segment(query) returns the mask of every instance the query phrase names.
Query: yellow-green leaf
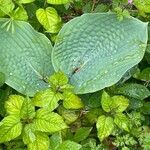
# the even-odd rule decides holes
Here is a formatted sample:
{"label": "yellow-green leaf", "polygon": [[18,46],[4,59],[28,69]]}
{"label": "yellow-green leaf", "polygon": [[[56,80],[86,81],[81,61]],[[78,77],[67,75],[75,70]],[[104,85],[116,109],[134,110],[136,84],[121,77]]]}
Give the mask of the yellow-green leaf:
{"label": "yellow-green leaf", "polygon": [[127,108],[129,104],[129,100],[123,96],[113,96],[112,99],[113,100],[112,107],[113,108],[115,112],[120,113],[118,112],[122,112],[127,109]]}
{"label": "yellow-green leaf", "polygon": [[107,117],[104,115],[103,115],[99,117],[97,122],[96,125],[98,132],[98,136],[100,140],[101,141],[105,140],[103,139],[109,136],[112,132],[114,128],[114,123],[113,118],[109,117]]}
{"label": "yellow-green leaf", "polygon": [[21,134],[22,129],[22,125],[19,118],[17,117],[19,116],[12,115],[5,117],[0,123],[0,143],[6,142],[11,140],[17,137]]}
{"label": "yellow-green leaf", "polygon": [[101,102],[103,110],[107,112],[110,112],[112,108],[112,100],[110,96],[104,91],[102,95]]}
{"label": "yellow-green leaf", "polygon": [[115,123],[119,128],[129,132],[129,127],[128,124],[129,126],[129,121],[127,117],[125,117],[127,116],[121,113],[119,113],[115,115],[114,123],[115,121]]}
{"label": "yellow-green leaf", "polygon": [[79,109],[84,107],[84,106],[80,98],[76,95],[70,92],[64,92],[63,95],[64,97],[63,102],[63,106],[67,109]]}
{"label": "yellow-green leaf", "polygon": [[21,110],[22,106],[23,103],[25,99],[24,98],[24,97],[17,95],[11,95],[8,100],[7,102],[6,100],[5,106],[7,113],[11,115],[20,115]]}
{"label": "yellow-green leaf", "polygon": [[21,4],[25,4],[30,3],[36,1],[34,0],[16,0]]}
{"label": "yellow-green leaf", "polygon": [[33,102],[35,106],[46,108],[48,108],[48,110],[52,111],[58,106],[58,102],[61,98],[62,100],[62,94],[60,93],[56,93],[51,90],[52,89],[46,89],[48,90],[41,91],[35,94],[34,99],[33,97]]}
{"label": "yellow-green leaf", "polygon": [[52,4],[66,4],[70,2],[72,0],[47,0],[47,3]]}
{"label": "yellow-green leaf", "polygon": [[44,132],[48,132],[51,133],[59,131],[63,129],[66,129],[67,127],[67,126],[64,121],[62,117],[56,113],[48,111],[49,110],[43,109],[39,109],[36,113],[36,114],[35,118],[33,122],[35,125],[36,130]]}
{"label": "yellow-green leaf", "polygon": [[45,9],[43,9],[41,8],[36,11],[36,15],[38,20],[43,26],[46,30],[46,31],[51,33],[55,33],[59,32],[60,29],[62,24],[61,19],[57,12],[54,8],[50,7],[49,7]]}

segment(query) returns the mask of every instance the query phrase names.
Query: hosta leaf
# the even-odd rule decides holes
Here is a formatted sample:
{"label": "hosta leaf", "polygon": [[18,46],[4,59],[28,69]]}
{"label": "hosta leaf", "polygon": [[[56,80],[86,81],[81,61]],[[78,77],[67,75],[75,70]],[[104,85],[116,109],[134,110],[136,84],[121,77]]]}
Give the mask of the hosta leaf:
{"label": "hosta leaf", "polygon": [[112,99],[113,103],[112,104],[112,108],[113,108],[115,112],[123,112],[125,109],[126,111],[126,109],[129,105],[129,100],[123,96],[113,96]]}
{"label": "hosta leaf", "polygon": [[39,132],[36,132],[35,134],[36,140],[34,142],[30,142],[27,146],[28,146],[28,150],[49,150],[49,138],[47,134]]}
{"label": "hosta leaf", "polygon": [[37,90],[39,90],[47,87],[47,84],[42,80],[44,79],[52,73],[53,73],[53,70],[50,59],[52,46],[49,40],[43,34],[39,33],[32,28],[28,23],[21,21],[13,21],[11,22],[12,26],[12,31],[7,31],[8,27],[6,27],[6,22],[10,20],[7,19],[0,19],[0,26],[2,26],[0,29],[0,40],[4,41],[0,43],[0,72],[3,72],[6,76],[6,83],[13,88],[20,92],[29,96],[33,96]]}
{"label": "hosta leaf", "polygon": [[4,74],[0,72],[0,86],[2,86],[5,82],[5,74]]}
{"label": "hosta leaf", "polygon": [[0,123],[0,143],[6,142],[11,140],[17,137],[21,134],[22,126],[22,125],[19,118],[17,117],[19,116],[12,115],[5,117]]}
{"label": "hosta leaf", "polygon": [[12,95],[8,97],[10,98],[6,101],[5,106],[7,113],[11,115],[16,115],[20,116],[21,108],[22,110],[22,105],[25,99],[24,98],[24,97],[17,95]]}
{"label": "hosta leaf", "polygon": [[15,20],[19,20],[26,21],[28,20],[28,16],[26,11],[23,7],[19,7],[15,9],[12,13],[12,15]]}
{"label": "hosta leaf", "polygon": [[76,132],[74,136],[74,141],[78,142],[82,142],[81,141],[86,139],[89,135],[92,129],[91,127],[81,127],[83,128],[79,128]]}
{"label": "hosta leaf", "polygon": [[114,123],[113,118],[104,116],[105,115],[103,115],[99,117],[96,125],[98,132],[98,136],[101,142],[102,140],[103,142],[103,139],[109,136],[112,132],[114,128]]}
{"label": "hosta leaf", "polygon": [[24,101],[22,105],[21,112],[21,118],[24,119],[32,119],[35,115],[35,108],[32,103],[31,99],[27,97]]}
{"label": "hosta leaf", "polygon": [[147,23],[144,23],[139,20],[132,17],[126,18],[122,21],[118,21],[116,15],[112,13],[93,13],[91,14],[85,14],[80,17],[77,17],[66,24],[63,27],[59,33],[52,54],[52,60],[54,68],[56,71],[60,70],[65,72],[70,78],[70,82],[75,86],[75,92],[79,94],[98,91],[99,90],[112,85],[118,81],[123,76],[125,72],[138,63],[143,58],[146,47],[147,39]]}
{"label": "hosta leaf", "polygon": [[50,89],[46,89],[46,90],[38,92],[39,93],[36,93],[33,99],[33,102],[35,106],[43,107],[44,108],[48,108],[48,110],[52,111],[58,106],[58,102],[61,98],[62,100],[62,95],[61,93],[57,93],[53,91]]}
{"label": "hosta leaf", "polygon": [[126,84],[123,86],[117,89],[119,90],[117,91],[120,95],[121,94],[137,99],[142,100],[150,96],[150,91],[144,86],[140,84],[132,83],[130,84]]}
{"label": "hosta leaf", "polygon": [[52,4],[65,4],[70,2],[72,0],[47,0],[47,3]]}
{"label": "hosta leaf", "polygon": [[47,31],[48,32],[52,33],[56,33],[60,30],[61,24],[61,19],[57,12],[54,8],[50,7],[46,8],[45,10],[41,8],[36,11],[36,15],[38,20],[43,26]]}
{"label": "hosta leaf", "polygon": [[36,113],[36,114],[34,122],[36,130],[44,132],[48,132],[51,133],[62,130],[63,129],[67,128],[67,126],[63,120],[63,118],[56,113],[48,111],[49,110],[43,109],[39,109]]}
{"label": "hosta leaf", "polygon": [[83,104],[80,98],[76,95],[70,92],[66,92],[64,93],[63,94],[64,97],[63,102],[63,106],[67,109],[78,109],[83,108],[84,105]]}
{"label": "hosta leaf", "polygon": [[112,102],[113,102],[110,96],[104,91],[102,95],[101,102],[103,110],[107,112],[110,112],[112,108]]}
{"label": "hosta leaf", "polygon": [[115,123],[119,128],[129,132],[129,119],[126,117],[127,116],[121,113],[119,113],[115,115],[114,123],[115,121]]}
{"label": "hosta leaf", "polygon": [[[13,10],[15,6],[12,0],[0,0],[0,11],[2,11],[2,13],[6,15],[7,13],[7,15]],[[3,16],[3,15],[2,14],[2,16]]]}
{"label": "hosta leaf", "polygon": [[67,140],[68,141],[64,141],[56,150],[80,150],[81,146],[81,145],[75,142]]}

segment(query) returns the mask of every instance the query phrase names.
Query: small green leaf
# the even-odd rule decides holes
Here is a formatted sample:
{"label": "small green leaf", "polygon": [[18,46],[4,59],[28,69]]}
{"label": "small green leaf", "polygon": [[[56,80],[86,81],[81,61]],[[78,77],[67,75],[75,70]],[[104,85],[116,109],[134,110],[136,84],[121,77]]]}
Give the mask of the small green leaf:
{"label": "small green leaf", "polygon": [[70,2],[72,0],[47,0],[47,3],[52,4],[65,4]]}
{"label": "small green leaf", "polygon": [[26,11],[23,7],[19,7],[15,9],[12,13],[12,15],[15,20],[27,21],[28,19],[28,15]]}
{"label": "small green leaf", "polygon": [[104,115],[103,115],[99,117],[97,122],[96,125],[98,132],[98,136],[100,140],[101,141],[105,140],[103,139],[109,136],[112,132],[114,128],[114,123],[113,118],[109,117],[107,117]]}
{"label": "small green leaf", "polygon": [[64,98],[63,101],[63,106],[67,109],[79,109],[84,107],[84,106],[80,98],[76,95],[70,92],[67,92],[63,93]]}
{"label": "small green leaf", "polygon": [[48,150],[49,148],[49,138],[47,134],[40,132],[36,132],[35,134],[36,140],[34,142],[30,142],[27,146],[28,146],[28,150]]}
{"label": "small green leaf", "polygon": [[80,150],[81,146],[81,145],[75,142],[67,140],[68,141],[64,141],[56,150]]}
{"label": "small green leaf", "polygon": [[110,112],[112,108],[112,100],[110,96],[104,91],[102,95],[101,102],[103,110],[107,112]]}
{"label": "small green leaf", "polygon": [[136,78],[137,79],[139,79],[143,81],[150,81],[150,67],[148,67],[146,68],[140,72]]}
{"label": "small green leaf", "polygon": [[80,142],[86,139],[89,135],[92,129],[91,127],[81,127],[83,128],[79,128],[76,132],[73,139],[74,139],[75,142]]}
{"label": "small green leaf", "polygon": [[31,99],[27,97],[24,101],[22,105],[21,112],[21,118],[24,119],[32,119],[35,115],[35,108],[32,103]]}
{"label": "small green leaf", "polygon": [[56,150],[62,142],[62,137],[60,132],[58,132],[54,134],[50,137],[50,150]]}
{"label": "small green leaf", "polygon": [[19,118],[17,117],[19,116],[12,115],[5,117],[0,123],[0,143],[6,142],[11,140],[17,137],[21,134],[22,129],[22,125]]}
{"label": "small green leaf", "polygon": [[62,72],[60,71],[53,74],[53,75],[49,77],[48,81],[49,83],[54,85],[57,86],[62,86],[68,83],[69,79],[68,81],[68,77]]}
{"label": "small green leaf", "polygon": [[6,15],[7,15],[13,10],[15,6],[12,0],[0,0],[0,10]]}
{"label": "small green leaf", "polygon": [[142,100],[150,96],[150,91],[144,86],[140,84],[132,83],[128,84],[126,84],[123,86],[119,88],[118,89],[117,93],[120,94],[131,97],[137,99]]}
{"label": "small green leaf", "polygon": [[34,0],[16,0],[21,4],[25,4],[30,3],[36,1]]}
{"label": "small green leaf", "polygon": [[54,8],[50,7],[46,8],[45,10],[41,8],[36,11],[36,15],[38,20],[43,26],[46,30],[48,32],[52,33],[56,33],[60,30],[62,22],[61,23],[61,19],[57,12]]}
{"label": "small green leaf", "polygon": [[112,104],[112,108],[113,108],[115,112],[120,113],[118,112],[123,112],[125,109],[126,111],[126,109],[129,105],[129,100],[123,96],[113,96],[112,99],[113,103]]}
{"label": "small green leaf", "polygon": [[23,99],[25,98],[19,95],[13,95],[9,96],[9,98],[7,102],[6,100],[5,106],[7,113],[11,115],[19,115],[20,117],[21,108],[22,110],[22,105],[25,99]]}
{"label": "small green leaf", "polygon": [[58,102],[61,98],[62,100],[62,95],[63,94],[54,92],[50,89],[46,89],[48,90],[41,91],[35,94],[34,99],[33,97],[33,102],[35,106],[46,108],[47,108],[51,111],[53,111],[56,107],[57,109],[58,103]]}
{"label": "small green leaf", "polygon": [[115,121],[115,123],[119,128],[129,132],[129,121],[127,117],[125,117],[127,116],[121,113],[119,113],[115,115],[114,123]]}
{"label": "small green leaf", "polygon": [[67,126],[64,121],[62,117],[56,113],[48,111],[49,110],[44,109],[40,109],[38,110],[37,110],[35,118],[33,122],[34,122],[36,130],[44,132],[48,132],[51,133],[59,131],[64,129],[68,127]]}

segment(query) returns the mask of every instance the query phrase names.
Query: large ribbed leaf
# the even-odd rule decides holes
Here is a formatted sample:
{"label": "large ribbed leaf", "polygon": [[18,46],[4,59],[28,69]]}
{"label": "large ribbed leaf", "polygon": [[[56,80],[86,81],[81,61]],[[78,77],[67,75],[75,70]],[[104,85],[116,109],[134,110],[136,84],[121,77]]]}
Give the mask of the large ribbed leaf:
{"label": "large ribbed leaf", "polygon": [[13,21],[9,23],[9,25],[6,25],[7,19],[0,19],[0,42],[1,40],[0,47],[0,72],[3,72],[6,76],[6,83],[11,86],[11,87],[24,94],[31,96],[38,90],[45,88],[48,85],[42,80],[46,77],[50,75],[53,71],[53,69],[51,63],[51,52],[52,46],[50,42],[44,35],[37,32],[27,23],[22,21]]}
{"label": "large ribbed leaf", "polygon": [[94,13],[92,14],[86,14],[76,18],[67,23],[62,29],[59,34],[54,48],[52,54],[52,60],[55,70],[61,70],[65,72],[70,78],[70,82],[75,86],[75,92],[80,94],[83,93],[93,92],[104,88],[112,85],[118,81],[123,75],[126,71],[141,61],[143,57],[145,51],[147,40],[147,23],[144,23],[139,20],[132,17],[126,18],[122,21],[118,21],[116,15],[111,13]]}

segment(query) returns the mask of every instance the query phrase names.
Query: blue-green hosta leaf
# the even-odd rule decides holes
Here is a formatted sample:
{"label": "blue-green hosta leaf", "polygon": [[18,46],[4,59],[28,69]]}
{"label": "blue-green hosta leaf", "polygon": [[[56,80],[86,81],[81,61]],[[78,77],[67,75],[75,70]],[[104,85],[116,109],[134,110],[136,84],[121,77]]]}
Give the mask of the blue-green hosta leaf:
{"label": "blue-green hosta leaf", "polygon": [[64,141],[56,150],[80,150],[82,146],[79,144],[75,142],[67,140],[68,141]]}
{"label": "blue-green hosta leaf", "polygon": [[56,113],[48,111],[49,110],[43,109],[39,109],[36,113],[36,115],[34,121],[35,126],[36,130],[44,132],[48,132],[51,133],[59,131],[63,129],[66,129],[67,127],[67,126],[64,121],[62,117]]}
{"label": "blue-green hosta leaf", "polygon": [[139,20],[132,17],[126,18],[122,21],[118,21],[116,15],[112,13],[95,13],[91,14],[85,14],[72,20],[65,24],[59,33],[57,38],[56,43],[52,52],[52,60],[54,68],[56,71],[60,70],[65,72],[70,78],[70,82],[75,86],[75,92],[79,94],[98,91],[99,90],[112,85],[121,79],[125,72],[138,63],[143,57],[145,52],[147,40],[147,23],[142,22]]}
{"label": "blue-green hosta leaf", "polygon": [[60,17],[55,9],[51,7],[46,8],[45,10],[41,8],[36,11],[36,15],[38,20],[43,26],[46,30],[48,32],[52,33],[56,33],[60,30],[61,26],[61,17]]}
{"label": "blue-green hosta leaf", "polygon": [[21,134],[22,129],[22,125],[19,118],[17,117],[19,116],[12,115],[5,117],[0,123],[0,143],[6,142],[11,140],[17,137]]}
{"label": "blue-green hosta leaf", "polygon": [[104,115],[103,115],[99,117],[97,121],[96,125],[98,132],[98,136],[100,140],[101,141],[105,140],[103,139],[109,136],[112,132],[114,128],[114,123],[113,118],[109,117],[107,117]]}
{"label": "blue-green hosta leaf", "polygon": [[48,108],[49,111],[53,111],[56,107],[57,109],[58,103],[58,102],[61,98],[62,100],[62,94],[57,92],[57,93],[51,90],[51,89],[47,89],[43,91],[38,91],[40,92],[36,93],[33,99],[33,101],[34,105],[39,107]]}
{"label": "blue-green hosta leaf", "polygon": [[5,82],[5,74],[4,74],[0,72],[0,86],[2,86]]}
{"label": "blue-green hosta leaf", "polygon": [[115,123],[119,128],[129,132],[129,120],[126,115],[122,113],[119,113],[115,115],[114,121]]}
{"label": "blue-green hosta leaf", "polygon": [[12,95],[10,96],[9,97],[9,98],[5,103],[6,112],[10,115],[16,115],[20,116],[21,111],[23,102],[25,101],[25,98],[19,95]]}
{"label": "blue-green hosta leaf", "polygon": [[20,92],[29,96],[33,96],[37,90],[39,90],[47,87],[47,84],[42,80],[44,79],[51,74],[52,74],[53,70],[51,63],[51,58],[50,60],[52,46],[50,41],[43,34],[39,33],[32,28],[28,23],[21,21],[12,21],[12,31],[7,31],[8,27],[6,27],[6,22],[10,21],[7,19],[0,19],[0,40],[4,42],[0,42],[0,72],[3,72],[6,76],[6,83],[13,88]]}
{"label": "blue-green hosta leaf", "polygon": [[52,4],[65,4],[70,2],[72,0],[47,0],[47,3]]}

